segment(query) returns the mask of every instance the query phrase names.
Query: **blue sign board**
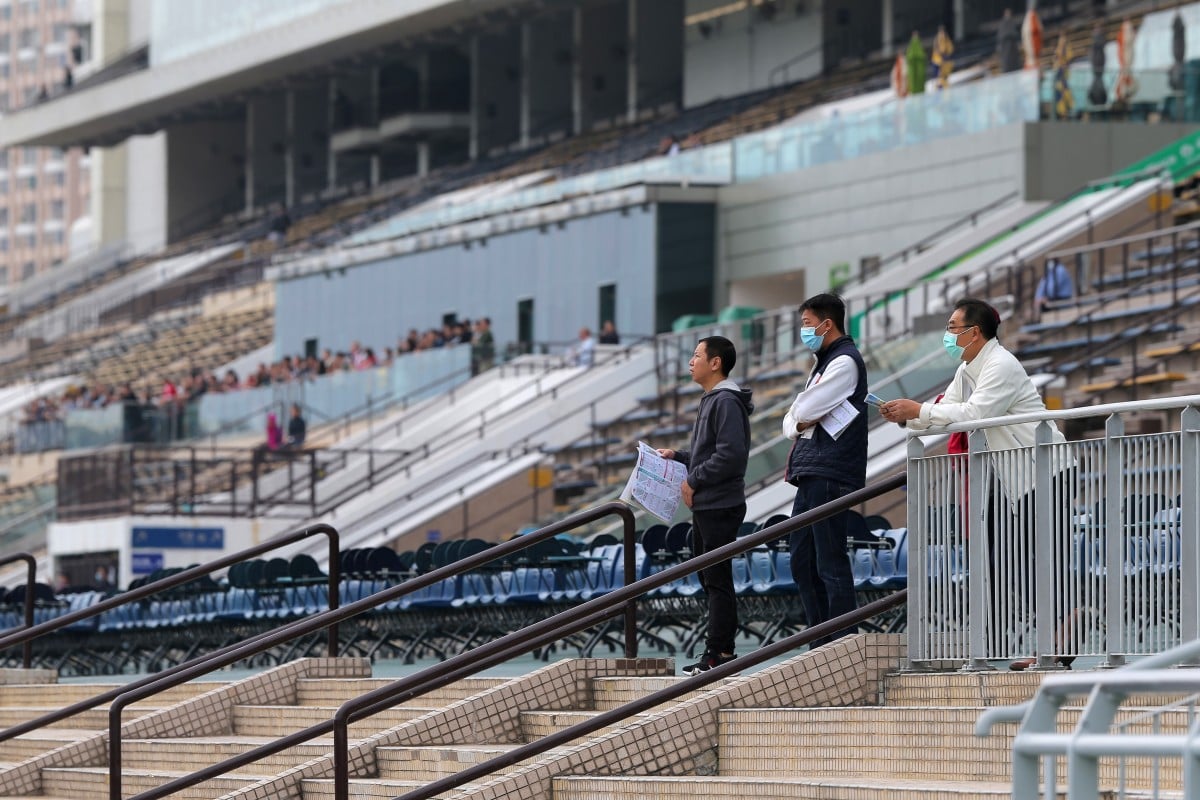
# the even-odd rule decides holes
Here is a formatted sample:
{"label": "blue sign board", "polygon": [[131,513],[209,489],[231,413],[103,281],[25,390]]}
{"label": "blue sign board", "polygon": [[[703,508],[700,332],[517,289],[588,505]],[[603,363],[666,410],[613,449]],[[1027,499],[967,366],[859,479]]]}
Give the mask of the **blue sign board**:
{"label": "blue sign board", "polygon": [[162,553],[132,553],[132,573],[142,575],[150,574],[164,568],[164,557]]}
{"label": "blue sign board", "polygon": [[182,528],[160,527],[133,527],[132,532],[132,548],[180,549],[224,549],[224,528]]}

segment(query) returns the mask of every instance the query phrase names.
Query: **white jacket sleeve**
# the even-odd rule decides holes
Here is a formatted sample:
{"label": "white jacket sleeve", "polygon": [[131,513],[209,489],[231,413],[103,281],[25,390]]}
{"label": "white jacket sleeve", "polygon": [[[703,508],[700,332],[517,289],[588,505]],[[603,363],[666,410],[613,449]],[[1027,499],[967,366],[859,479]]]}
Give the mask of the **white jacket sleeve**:
{"label": "white jacket sleeve", "polygon": [[1029,383],[1028,376],[1015,360],[992,357],[983,367],[969,398],[963,399],[961,388],[962,376],[958,374],[942,400],[938,404],[926,403],[922,405],[920,418],[926,427],[940,427],[959,422],[998,417],[1007,414],[1019,395],[1023,392]]}
{"label": "white jacket sleeve", "polygon": [[858,378],[857,367],[853,359],[847,356],[840,356],[833,359],[816,382],[809,385],[798,394],[784,418],[782,425],[782,433],[790,439],[796,439],[799,434],[796,428],[799,423],[811,423],[819,420],[851,396],[856,388]]}

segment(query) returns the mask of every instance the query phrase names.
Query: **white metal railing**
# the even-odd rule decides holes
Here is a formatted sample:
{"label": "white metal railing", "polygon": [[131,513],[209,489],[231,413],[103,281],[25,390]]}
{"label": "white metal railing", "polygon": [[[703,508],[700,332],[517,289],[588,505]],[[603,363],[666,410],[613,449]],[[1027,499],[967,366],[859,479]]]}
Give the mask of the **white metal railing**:
{"label": "white metal railing", "polygon": [[[977,669],[990,669],[989,661],[1037,656],[1044,667],[1060,656],[1099,656],[1109,665],[1121,664],[1128,655],[1156,653],[1200,636],[1197,586],[1200,579],[1200,395],[987,419],[913,433],[909,443],[909,657],[912,662],[956,661]],[[1035,446],[989,453],[984,429],[1022,423],[1037,424]],[[1124,416],[1156,411],[1180,411],[1178,431],[1126,436]],[[1054,421],[1106,416],[1103,438],[1055,443],[1051,437]],[[926,456],[920,436],[969,431],[969,454]]]}
{"label": "white metal railing", "polygon": [[[1173,668],[1194,665],[1200,657],[1200,641],[1192,641],[1115,670],[1049,675],[1043,679],[1032,701],[985,710],[976,723],[976,736],[987,736],[997,724],[1021,723],[1013,741],[1013,800],[1058,797],[1060,760],[1066,762],[1067,800],[1092,800],[1100,796],[1101,786],[1119,796],[1164,797],[1200,798],[1200,719],[1197,715],[1197,702],[1200,698],[1200,670]],[[1089,699],[1082,709],[1073,703],[1085,696]],[[1075,715],[1074,724],[1063,716]],[[1137,705],[1123,705],[1136,698]]]}

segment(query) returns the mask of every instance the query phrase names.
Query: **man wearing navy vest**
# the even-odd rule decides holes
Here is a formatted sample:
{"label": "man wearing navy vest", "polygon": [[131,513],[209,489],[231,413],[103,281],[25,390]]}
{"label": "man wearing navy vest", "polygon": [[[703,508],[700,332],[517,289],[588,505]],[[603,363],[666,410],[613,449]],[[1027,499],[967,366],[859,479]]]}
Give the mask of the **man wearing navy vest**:
{"label": "man wearing navy vest", "polygon": [[[845,305],[838,296],[826,293],[813,296],[800,305],[801,340],[817,357],[805,389],[798,394],[782,423],[783,434],[794,441],[788,460],[786,480],[797,489],[792,511],[794,517],[864,487],[867,457],[866,366],[852,338],[845,334]],[[848,512],[842,512],[791,533],[791,571],[810,627],[853,611],[857,606],[853,577],[847,549]],[[814,648],[856,631],[853,625],[811,643]]]}

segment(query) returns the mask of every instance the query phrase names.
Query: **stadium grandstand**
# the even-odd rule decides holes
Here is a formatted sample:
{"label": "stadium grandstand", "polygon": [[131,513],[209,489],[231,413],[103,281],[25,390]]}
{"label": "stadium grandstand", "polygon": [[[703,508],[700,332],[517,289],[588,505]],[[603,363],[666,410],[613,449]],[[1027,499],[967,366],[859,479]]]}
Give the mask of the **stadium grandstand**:
{"label": "stadium grandstand", "polygon": [[[663,798],[694,794],[791,798],[1200,797],[1193,740],[1200,643],[1200,3],[1165,0],[882,0],[0,0],[0,782],[0,798]],[[956,373],[941,343],[958,298],[985,297],[1044,402],[1035,446],[988,453],[985,419],[911,433],[868,412],[867,488],[795,517],[783,420],[813,368],[797,306],[828,290],[840,295],[875,394],[935,403]],[[714,555],[698,548],[688,508],[662,520],[623,498],[640,446],[686,447],[703,393],[687,371],[697,340],[713,334],[737,346],[736,382],[753,390],[745,518],[735,542]],[[858,610],[834,622],[809,624],[791,568],[791,532],[843,510]],[[738,602],[737,658],[687,678],[677,668],[705,648],[708,615],[700,569],[731,559]],[[1034,489],[1013,530],[996,530],[985,513],[1012,463]],[[1030,565],[1026,583],[991,548]]]}

